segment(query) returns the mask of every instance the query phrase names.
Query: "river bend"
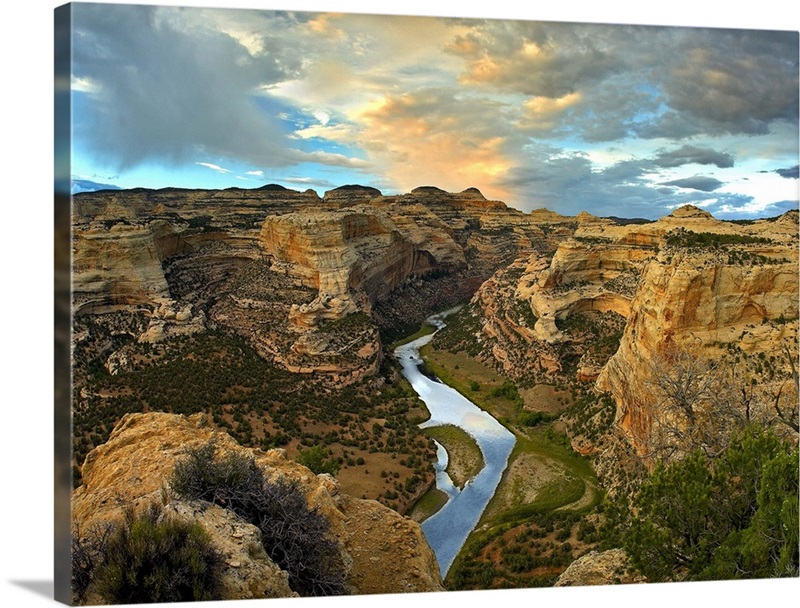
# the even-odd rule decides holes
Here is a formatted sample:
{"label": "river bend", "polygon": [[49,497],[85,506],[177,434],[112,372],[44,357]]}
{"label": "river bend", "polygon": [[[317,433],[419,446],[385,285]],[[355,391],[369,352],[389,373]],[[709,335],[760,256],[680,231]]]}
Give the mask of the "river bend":
{"label": "river bend", "polygon": [[[437,442],[436,486],[448,495],[448,501],[438,512],[422,523],[422,529],[437,558],[442,576],[445,576],[454,559],[475,526],[496,489],[515,443],[514,435],[493,418],[457,391],[439,381],[431,379],[421,372],[419,366],[423,363],[419,350],[433,338],[433,333],[396,348],[394,352],[402,367],[402,372],[419,396],[425,403],[431,415],[429,420],[420,425],[421,428],[450,424],[460,427],[475,439],[483,454],[485,466],[461,491],[455,487],[446,472],[447,453]],[[440,329],[445,326],[444,318],[456,309],[431,316],[427,322]]]}

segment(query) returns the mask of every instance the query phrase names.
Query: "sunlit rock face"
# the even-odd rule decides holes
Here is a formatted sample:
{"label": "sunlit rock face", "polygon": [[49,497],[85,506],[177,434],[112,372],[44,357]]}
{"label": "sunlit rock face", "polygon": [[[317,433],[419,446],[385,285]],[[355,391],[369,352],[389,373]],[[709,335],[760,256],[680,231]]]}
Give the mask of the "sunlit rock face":
{"label": "sunlit rock face", "polygon": [[688,205],[657,221],[626,224],[581,213],[573,236],[564,239],[552,255],[537,253],[519,260],[484,283],[473,300],[483,315],[480,339],[491,346],[490,354],[508,375],[527,369],[539,381],[558,377],[564,370],[562,352],[576,339],[564,330],[577,313],[612,313],[624,322],[619,344],[605,360],[580,355],[575,374],[580,382],[596,382],[597,388],[612,395],[616,403],[619,426],[639,453],[646,453],[663,398],[654,395],[653,361],[674,349],[691,348],[700,357],[718,361],[727,352],[769,362],[760,373],[758,364],[750,365],[747,382],[753,380],[764,395],[777,394],[789,370],[784,350],[797,357],[798,277],[798,213],[792,211],[778,218],[748,222],[718,221],[704,211]]}
{"label": "sunlit rock face", "polygon": [[796,356],[798,304],[798,269],[796,245],[772,244],[759,249],[760,254],[787,261],[764,265],[743,266],[729,263],[717,253],[689,254],[665,250],[649,263],[644,271],[619,348],[598,378],[597,386],[615,396],[622,427],[628,431],[635,446],[645,451],[659,399],[653,395],[654,378],[651,362],[673,348],[691,348],[712,358],[729,344],[734,345],[749,355],[783,358],[783,345],[790,346]]}
{"label": "sunlit rock face", "polygon": [[169,480],[176,463],[185,456],[186,450],[199,447],[213,440],[220,454],[236,453],[255,460],[267,480],[295,481],[312,509],[317,509],[329,522],[329,535],[338,544],[342,567],[346,569],[346,583],[354,593],[401,593],[443,590],[437,561],[418,524],[375,501],[354,498],[340,492],[337,481],[328,474],[316,475],[305,467],[287,458],[283,450],[262,451],[242,447],[228,435],[214,427],[207,415],[199,414],[188,417],[162,413],[126,414],[117,424],[107,442],[89,453],[82,467],[82,485],[73,491],[72,512],[76,529],[83,533],[102,523],[119,521],[128,505],[140,511],[152,503],[164,504],[168,515],[200,524],[210,536],[213,545],[223,555],[222,582],[224,599],[292,596],[286,573],[263,552],[258,529],[229,511],[198,501],[186,501],[169,490]]}
{"label": "sunlit rock face", "polygon": [[356,206],[332,211],[307,211],[266,218],[261,231],[260,243],[266,252],[277,260],[279,271],[284,269],[291,275],[300,278],[305,284],[333,297],[345,296],[351,291],[364,291],[372,302],[382,298],[409,276],[414,268],[415,252],[412,243],[402,235],[386,213],[366,207]]}

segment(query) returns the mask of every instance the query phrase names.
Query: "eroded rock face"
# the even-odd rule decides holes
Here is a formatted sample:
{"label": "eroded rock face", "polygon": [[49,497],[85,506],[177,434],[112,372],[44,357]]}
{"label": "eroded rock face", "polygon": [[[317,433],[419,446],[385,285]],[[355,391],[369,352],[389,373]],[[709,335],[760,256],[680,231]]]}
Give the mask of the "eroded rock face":
{"label": "eroded rock face", "polygon": [[278,270],[284,270],[320,292],[335,298],[347,296],[350,291],[365,291],[372,302],[384,297],[409,276],[414,266],[414,247],[404,237],[386,214],[362,205],[333,211],[310,211],[267,217],[262,228],[260,242],[265,251],[278,260]]}
{"label": "eroded rock face", "polygon": [[417,524],[375,501],[356,499],[340,493],[335,479],[328,475],[317,476],[305,467],[287,459],[283,450],[260,451],[242,448],[228,435],[216,429],[205,414],[188,417],[161,413],[127,414],[118,423],[107,442],[88,454],[82,470],[83,484],[73,492],[72,507],[74,522],[84,531],[104,522],[119,520],[128,504],[139,510],[153,502],[164,503],[167,511],[185,519],[198,521],[212,537],[213,544],[223,555],[226,563],[223,576],[226,599],[288,596],[293,594],[287,584],[286,574],[260,549],[258,530],[226,510],[197,501],[183,501],[168,488],[168,480],[176,463],[188,448],[196,448],[213,439],[221,453],[237,452],[254,457],[268,479],[295,480],[306,496],[310,507],[318,509],[330,522],[330,533],[339,545],[343,564],[348,568],[347,583],[355,593],[401,593],[443,590],[436,559]]}
{"label": "eroded rock face", "polygon": [[770,245],[770,253],[787,260],[771,264],[745,266],[727,263],[727,254],[663,251],[645,268],[618,351],[607,364],[596,382],[599,389],[612,393],[617,403],[621,425],[630,435],[635,446],[644,451],[656,412],[652,406],[660,401],[653,393],[654,383],[652,362],[674,348],[692,348],[712,358],[728,344],[735,345],[749,355],[782,356],[783,344],[797,354],[798,272],[796,246]]}
{"label": "eroded rock face", "polygon": [[[743,224],[716,220],[706,212],[688,205],[657,221],[627,224],[580,213],[574,237],[565,239],[552,257],[536,253],[501,271],[483,285],[471,302],[481,313],[480,341],[486,344],[481,348],[511,377],[540,382],[563,374],[565,355],[579,358],[573,373],[580,382],[596,382],[597,388],[614,396],[619,426],[640,455],[645,454],[663,396],[654,395],[653,362],[672,349],[690,348],[699,356],[715,361],[732,352],[764,363],[748,364],[748,385],[752,379],[763,395],[776,394],[787,377],[788,367],[784,350],[797,357],[798,279],[798,213],[792,211],[778,218]],[[621,336],[611,352],[596,349],[577,332],[569,333],[570,322],[578,313],[611,314],[624,324],[606,337]]]}
{"label": "eroded rock face", "polygon": [[573,562],[559,577],[554,587],[601,585],[637,583],[647,582],[644,577],[635,573],[631,568],[630,559],[624,551],[619,548],[601,552],[592,551]]}

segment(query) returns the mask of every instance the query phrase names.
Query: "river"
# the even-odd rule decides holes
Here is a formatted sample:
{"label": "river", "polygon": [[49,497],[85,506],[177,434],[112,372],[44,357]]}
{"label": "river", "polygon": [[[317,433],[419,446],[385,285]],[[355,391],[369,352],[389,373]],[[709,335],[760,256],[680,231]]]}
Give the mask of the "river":
{"label": "river", "polygon": [[[402,367],[402,372],[426,405],[431,414],[430,419],[422,424],[421,428],[449,424],[460,427],[475,439],[483,454],[485,466],[462,490],[456,488],[445,471],[447,463],[447,452],[437,443],[436,486],[448,495],[448,501],[438,512],[422,523],[422,529],[436,556],[443,578],[496,490],[515,443],[515,436],[496,420],[454,389],[423,374],[418,367],[422,361],[419,350],[434,337],[430,334],[396,348],[394,352]],[[458,309],[454,309],[432,316],[426,321],[439,329],[445,326],[445,317]]]}

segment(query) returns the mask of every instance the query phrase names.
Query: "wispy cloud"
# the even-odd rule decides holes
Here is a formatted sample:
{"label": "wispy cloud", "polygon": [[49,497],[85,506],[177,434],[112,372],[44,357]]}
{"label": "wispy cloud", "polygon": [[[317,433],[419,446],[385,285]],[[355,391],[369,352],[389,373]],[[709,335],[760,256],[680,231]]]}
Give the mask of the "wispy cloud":
{"label": "wispy cloud", "polygon": [[218,165],[210,163],[204,162],[195,162],[195,164],[206,167],[220,173],[226,174],[234,172],[224,168]]}
{"label": "wispy cloud", "polygon": [[691,177],[662,182],[663,185],[674,186],[681,188],[690,189],[706,192],[710,192],[719,189],[724,183],[714,177],[700,176]]}

